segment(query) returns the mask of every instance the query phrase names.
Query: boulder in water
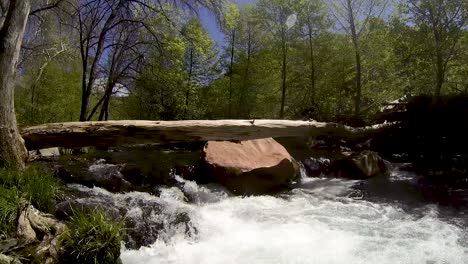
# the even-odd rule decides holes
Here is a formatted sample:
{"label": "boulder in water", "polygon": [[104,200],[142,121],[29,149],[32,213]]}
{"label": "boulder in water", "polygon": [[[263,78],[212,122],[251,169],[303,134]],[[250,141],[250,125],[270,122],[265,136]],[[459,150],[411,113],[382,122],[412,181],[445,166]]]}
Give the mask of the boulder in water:
{"label": "boulder in water", "polygon": [[[123,221],[126,228],[126,233],[125,246],[130,249],[137,249],[143,246],[149,246],[159,239],[164,241],[172,237],[177,233],[184,232],[187,236],[191,236],[197,233],[196,228],[192,226],[190,218],[187,212],[175,207],[171,207],[162,199],[146,193],[136,192],[132,192],[124,194],[114,194],[100,188],[90,188],[79,185],[68,185],[77,197],[61,203],[57,206],[56,216],[60,219],[68,219],[72,216],[74,211],[91,212],[95,210],[100,210],[106,213],[109,218],[116,221]],[[183,196],[182,192],[174,187],[174,191]]]}
{"label": "boulder in water", "polygon": [[330,174],[329,173],[331,168],[331,163],[330,159],[324,158],[315,158],[311,157],[302,161],[305,170],[307,175],[311,177],[317,177]]}
{"label": "boulder in water", "polygon": [[371,151],[364,151],[357,153],[348,153],[341,159],[336,160],[332,162],[332,172],[335,176],[340,177],[356,179],[365,179],[381,175],[386,174],[388,170],[383,159],[375,152]]}
{"label": "boulder in water", "polygon": [[233,142],[223,141],[211,141],[206,144],[202,154],[203,158],[203,172],[211,176],[215,182],[219,183],[234,193],[243,195],[262,194],[278,191],[285,189],[294,178],[298,175],[299,167],[295,161],[283,146],[271,138],[254,140]]}

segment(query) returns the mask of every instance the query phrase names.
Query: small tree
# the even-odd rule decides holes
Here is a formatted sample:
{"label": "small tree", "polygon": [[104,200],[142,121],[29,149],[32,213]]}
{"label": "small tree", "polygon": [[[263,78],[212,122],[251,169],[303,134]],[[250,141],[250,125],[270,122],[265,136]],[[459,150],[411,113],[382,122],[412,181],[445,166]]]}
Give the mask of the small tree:
{"label": "small tree", "polygon": [[347,0],[335,0],[331,1],[331,11],[340,27],[345,30],[346,34],[350,37],[354,49],[356,78],[355,85],[355,115],[359,115],[361,110],[362,90],[362,52],[361,48],[362,44],[362,36],[369,22],[372,17],[380,17],[384,12],[387,6],[388,0],[363,0],[359,1]]}
{"label": "small tree", "polygon": [[410,18],[411,22],[415,24],[424,38],[421,42],[426,43],[427,49],[431,55],[431,59],[435,75],[436,84],[434,91],[434,96],[439,97],[446,78],[450,63],[461,49],[459,43],[467,23],[468,11],[466,0],[407,0],[405,4],[407,16]]}

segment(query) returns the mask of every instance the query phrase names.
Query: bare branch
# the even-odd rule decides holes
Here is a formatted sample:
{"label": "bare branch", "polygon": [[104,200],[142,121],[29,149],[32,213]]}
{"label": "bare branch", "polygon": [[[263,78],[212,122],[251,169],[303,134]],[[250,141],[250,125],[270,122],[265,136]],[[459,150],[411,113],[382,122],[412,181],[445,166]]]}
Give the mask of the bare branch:
{"label": "bare branch", "polygon": [[56,0],[56,2],[49,4],[34,10],[29,13],[30,16],[35,16],[40,13],[51,9],[57,8],[61,3],[65,1],[66,0]]}

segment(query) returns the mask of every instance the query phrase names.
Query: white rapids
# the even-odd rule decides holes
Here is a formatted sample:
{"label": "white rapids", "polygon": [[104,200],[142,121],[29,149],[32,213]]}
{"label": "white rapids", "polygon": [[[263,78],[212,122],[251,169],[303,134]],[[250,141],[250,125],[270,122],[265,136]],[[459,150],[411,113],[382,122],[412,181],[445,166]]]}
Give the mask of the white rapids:
{"label": "white rapids", "polygon": [[219,191],[214,191],[186,181],[185,192],[192,192],[197,198],[195,203],[189,204],[178,198],[179,194],[172,189],[165,189],[160,197],[175,207],[188,211],[193,225],[198,229],[198,235],[189,238],[182,232],[165,241],[159,240],[151,246],[133,250],[123,249],[121,257],[124,264],[193,264],[197,263],[210,264],[241,264],[245,263],[286,264],[312,263],[319,264],[399,263],[432,264],[468,264],[468,230],[464,225],[456,221],[442,220],[438,206],[427,205],[416,215],[405,211],[396,204],[377,203],[349,198],[345,194],[353,183],[349,181],[320,179],[308,179],[307,188],[298,188],[286,194],[277,196],[233,197]]}

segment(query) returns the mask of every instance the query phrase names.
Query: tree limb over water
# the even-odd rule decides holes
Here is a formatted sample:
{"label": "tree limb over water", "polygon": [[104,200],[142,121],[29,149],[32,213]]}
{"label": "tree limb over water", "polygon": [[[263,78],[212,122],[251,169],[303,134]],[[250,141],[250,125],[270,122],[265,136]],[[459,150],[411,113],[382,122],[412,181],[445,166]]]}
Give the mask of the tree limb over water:
{"label": "tree limb over water", "polygon": [[91,146],[104,147],[118,145],[147,144],[162,144],[182,142],[207,141],[233,141],[275,137],[305,137],[332,136],[350,140],[359,140],[370,136],[396,124],[394,123],[386,123],[367,127],[355,128],[335,123],[330,123],[311,121],[276,120],[198,120],[176,121],[149,121],[131,120],[127,121],[87,122],[79,122],[48,124],[21,129],[21,134],[29,150],[52,147],[65,147],[69,148]]}

